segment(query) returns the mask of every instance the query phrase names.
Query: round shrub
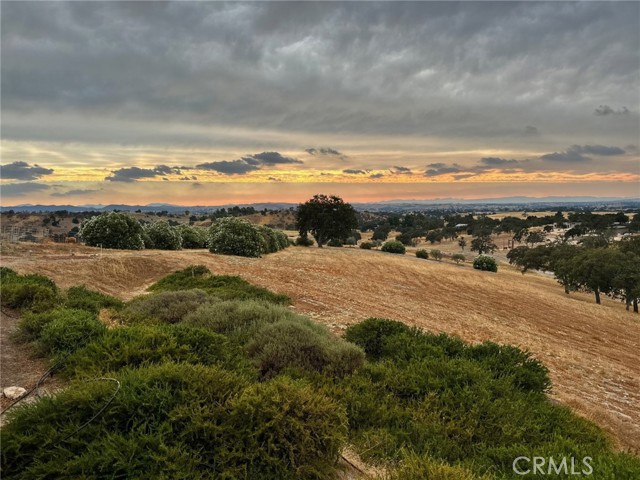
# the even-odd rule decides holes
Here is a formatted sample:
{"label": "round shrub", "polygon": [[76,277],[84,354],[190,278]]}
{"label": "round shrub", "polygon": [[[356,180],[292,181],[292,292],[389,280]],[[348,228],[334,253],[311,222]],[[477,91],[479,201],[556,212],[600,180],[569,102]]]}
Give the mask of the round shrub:
{"label": "round shrub", "polygon": [[473,264],[473,268],[484,271],[497,272],[498,268],[497,264],[494,258],[489,256],[481,255],[474,260]]}
{"label": "round shrub", "polygon": [[221,462],[225,464],[245,465],[241,478],[316,479],[335,477],[335,468],[347,436],[347,419],[344,407],[323,395],[316,393],[311,387],[284,377],[260,384],[252,385],[227,403],[229,416],[225,425],[230,436],[224,439],[227,443],[229,457],[222,455]]}
{"label": "round shrub", "polygon": [[182,248],[189,249],[199,249],[207,247],[207,238],[208,236],[206,228],[183,224],[177,227],[182,239]]}
{"label": "round shrub", "polygon": [[123,307],[124,303],[120,300],[114,297],[95,291],[89,289],[84,286],[76,286],[68,289],[65,304],[67,308],[79,309],[89,311],[98,314],[102,308],[112,308],[119,309]]}
{"label": "round shrub", "polygon": [[308,247],[314,245],[314,241],[310,238],[306,236],[298,236],[295,241],[295,245],[300,246]]}
{"label": "round shrub", "polygon": [[56,306],[59,302],[58,288],[53,281],[47,277],[36,274],[21,275],[13,274],[5,271],[0,286],[0,296],[2,306],[19,309],[37,311],[46,311]]}
{"label": "round shrub", "polygon": [[278,238],[275,231],[269,227],[263,226],[259,226],[258,229],[263,237],[264,241],[264,247],[262,253],[273,253],[277,252],[280,248]]}
{"label": "round shrub", "polygon": [[342,240],[338,239],[330,239],[328,243],[326,244],[330,247],[343,247],[344,244],[343,244]]}
{"label": "round shrub", "polygon": [[459,264],[464,262],[466,258],[465,259],[465,255],[460,253],[457,253],[452,255],[451,259],[457,263],[455,264]]}
{"label": "round shrub", "polygon": [[189,290],[165,291],[150,295],[145,295],[137,297],[130,301],[120,315],[126,323],[154,323],[171,324],[179,322],[186,316],[202,305],[209,302],[214,301],[205,291],[198,289],[193,289]]}
{"label": "round shrub", "polygon": [[398,254],[405,254],[406,250],[405,245],[400,242],[396,240],[391,240],[384,243],[381,249],[384,252]]}
{"label": "round shrub", "polygon": [[415,254],[417,258],[426,259],[430,258],[428,252],[424,249],[418,249]]}
{"label": "round shrub", "polygon": [[164,250],[180,250],[182,245],[182,238],[179,230],[175,227],[170,226],[167,222],[161,221],[145,225],[144,230],[146,235],[145,242],[145,247]]}
{"label": "round shrub", "polygon": [[42,329],[38,340],[38,344],[43,353],[54,355],[73,352],[95,338],[103,334],[106,329],[105,325],[97,319],[95,315],[89,312],[83,310],[67,309],[59,309],[54,316],[52,320],[45,325]]}
{"label": "round shrub", "polygon": [[231,217],[221,219],[210,228],[208,244],[209,250],[213,253],[251,257],[260,257],[263,252],[264,244],[264,238],[257,227],[246,221]]}
{"label": "round shrub", "polygon": [[114,212],[108,212],[92,218],[84,222],[80,230],[80,236],[86,245],[93,246],[101,246],[105,248],[140,250],[144,248],[143,233],[143,229],[139,222],[131,216],[124,213]]}
{"label": "round shrub", "polygon": [[201,306],[184,317],[184,324],[206,328],[217,333],[225,334],[237,341],[242,343],[248,340],[260,327],[283,320],[302,321],[302,317],[286,307],[267,302],[251,300],[228,300]]}
{"label": "round shrub", "polygon": [[432,249],[430,253],[431,257],[436,260],[440,261],[443,257],[443,254],[441,250],[437,249]]}
{"label": "round shrub", "polygon": [[284,249],[289,247],[290,246],[290,242],[288,237],[284,232],[279,230],[275,230],[277,240],[279,249]]}
{"label": "round shrub", "polygon": [[286,320],[265,326],[256,333],[247,345],[248,354],[260,371],[263,377],[271,377],[289,368],[321,372],[341,377],[352,373],[362,365],[364,360],[364,355],[361,349],[338,338],[333,337],[331,333],[324,327],[305,319],[296,321]]}

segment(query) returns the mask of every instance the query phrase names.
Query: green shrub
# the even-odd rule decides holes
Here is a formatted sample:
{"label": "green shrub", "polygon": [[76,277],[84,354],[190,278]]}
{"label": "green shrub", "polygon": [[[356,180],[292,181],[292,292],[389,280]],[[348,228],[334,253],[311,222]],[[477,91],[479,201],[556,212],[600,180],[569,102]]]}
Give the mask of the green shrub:
{"label": "green shrub", "polygon": [[214,301],[206,292],[200,289],[190,289],[192,290],[162,291],[149,295],[143,295],[135,298],[129,302],[122,312],[121,315],[125,323],[158,323],[171,324],[180,322],[188,314],[192,312],[202,305],[209,302]]}
{"label": "green shrub", "polygon": [[255,333],[259,329],[265,325],[274,323],[283,320],[302,321],[303,318],[290,309],[286,307],[263,301],[246,300],[242,301],[234,300],[228,300],[201,306],[184,317],[184,324],[208,329],[214,332],[226,335],[241,343],[248,341]]}
{"label": "green shrub", "polygon": [[360,248],[363,249],[371,250],[375,245],[373,242],[369,242],[365,241],[365,242],[360,243]]}
{"label": "green shrub", "polygon": [[229,401],[228,431],[233,434],[228,439],[228,457],[222,456],[222,462],[239,466],[235,478],[306,479],[324,479],[335,478],[337,462],[346,440],[347,422],[344,407],[301,383],[285,378],[279,378],[268,382],[251,386]]}
{"label": "green shrub", "polygon": [[168,362],[179,362],[208,365],[219,364],[231,369],[239,369],[246,364],[237,348],[230,345],[224,336],[202,329],[177,325],[159,327],[141,326],[113,328],[75,352],[65,362],[65,372],[67,376],[77,375],[98,376],[107,372],[113,372],[126,367],[139,367]]}
{"label": "green shrub", "polygon": [[339,248],[344,246],[344,244],[342,240],[338,239],[330,239],[327,244],[327,246],[332,247],[337,247]]}
{"label": "green shrub", "polygon": [[275,231],[276,235],[279,249],[283,249],[288,248],[291,244],[288,237],[283,231],[277,230]]}
{"label": "green shrub", "polygon": [[417,258],[426,259],[430,258],[429,257],[427,250],[423,249],[418,249],[415,254]]}
{"label": "green shrub", "polygon": [[379,358],[384,354],[385,348],[384,344],[387,338],[402,333],[410,332],[410,328],[401,322],[377,318],[370,318],[348,328],[345,335],[346,340],[362,347],[367,357],[375,360]]}
{"label": "green shrub", "polygon": [[187,224],[183,224],[177,227],[182,239],[182,248],[189,249],[198,249],[207,248],[208,233],[206,228],[188,225]]}
{"label": "green shrub", "polygon": [[280,250],[280,246],[279,241],[276,232],[272,229],[266,226],[257,226],[258,229],[264,240],[262,252],[263,254],[274,253]]}
{"label": "green shrub", "polygon": [[298,236],[295,241],[295,245],[300,246],[308,247],[314,245],[314,240],[306,236]]}
{"label": "green shrub", "polygon": [[7,281],[11,279],[15,279],[18,275],[15,271],[7,267],[0,267],[0,284],[5,281]]}
{"label": "green shrub", "polygon": [[530,352],[523,351],[516,347],[509,345],[499,345],[492,342],[485,342],[478,345],[468,347],[465,353],[466,357],[470,358],[479,362],[492,373],[495,378],[511,378],[514,385],[518,388],[526,391],[543,393],[549,390],[551,386],[551,381],[548,374],[548,369],[541,363],[534,358]]}
{"label": "green shrub", "polygon": [[92,218],[84,222],[80,230],[80,236],[85,244],[91,246],[101,246],[105,248],[140,250],[144,248],[143,229],[139,222],[128,214],[116,212],[106,212]]}
{"label": "green shrub", "polygon": [[443,253],[438,249],[432,249],[430,253],[430,256],[434,259],[438,261],[440,261],[443,257]]}
{"label": "green shrub", "polygon": [[17,309],[39,311],[45,311],[55,307],[60,301],[57,287],[52,280],[44,276],[36,274],[19,275],[7,268],[3,273],[3,277],[0,286],[0,297],[2,306]]}
{"label": "green shrub", "polygon": [[69,308],[85,310],[98,314],[102,308],[107,308],[121,309],[125,304],[120,300],[114,297],[95,291],[89,289],[84,286],[76,286],[68,289],[65,302],[65,306]]}
{"label": "green shrub", "polygon": [[53,356],[61,354],[71,353],[105,332],[106,328],[104,324],[99,321],[93,313],[82,310],[66,309],[58,309],[52,319],[42,327],[38,341],[38,347],[44,353]]}
{"label": "green shrub", "polygon": [[399,241],[395,240],[386,241],[382,246],[381,250],[384,252],[396,254],[405,254],[406,248],[404,244]]}
{"label": "green shrub", "polygon": [[465,255],[460,253],[457,253],[452,255],[451,259],[457,263],[455,264],[460,264],[460,263],[465,261]]}
{"label": "green shrub", "polygon": [[333,337],[329,331],[324,327],[307,320],[286,320],[265,326],[256,333],[247,345],[247,353],[259,369],[263,377],[271,377],[287,369],[297,369],[321,372],[340,377],[350,374],[362,365],[364,358],[363,352],[355,346]]}
{"label": "green shrub", "polygon": [[246,221],[231,217],[227,217],[219,220],[210,228],[208,242],[209,250],[213,253],[251,257],[260,257],[263,251],[265,242],[264,238],[257,227]]}
{"label": "green shrub", "polygon": [[224,300],[231,299],[244,300],[254,299],[267,301],[280,304],[289,304],[291,300],[287,295],[275,293],[263,288],[252,285],[238,276],[212,275],[206,266],[192,266],[164,277],[149,288],[151,292],[197,289],[203,290],[209,294]]}
{"label": "green shrub", "polygon": [[473,264],[473,268],[484,271],[497,272],[498,268],[497,264],[494,258],[489,256],[481,255],[474,260]]}
{"label": "green shrub", "polygon": [[180,232],[177,228],[170,225],[164,221],[161,221],[149,224],[144,226],[145,240],[145,248],[159,249],[164,250],[180,250],[182,247],[182,238]]}

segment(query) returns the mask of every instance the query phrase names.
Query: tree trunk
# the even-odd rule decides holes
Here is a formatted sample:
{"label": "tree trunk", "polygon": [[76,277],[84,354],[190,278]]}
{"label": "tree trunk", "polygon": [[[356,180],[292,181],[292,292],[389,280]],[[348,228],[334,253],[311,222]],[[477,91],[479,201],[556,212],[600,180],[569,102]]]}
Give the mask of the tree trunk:
{"label": "tree trunk", "polygon": [[599,289],[597,288],[594,290],[596,302],[597,304],[601,304],[600,293]]}
{"label": "tree trunk", "polygon": [[634,313],[638,313],[638,301],[639,300],[635,299],[633,301],[633,309]]}
{"label": "tree trunk", "polygon": [[567,282],[565,283],[564,284],[564,288],[565,294],[569,295],[568,294],[570,293],[569,288],[568,282]]}
{"label": "tree trunk", "polygon": [[317,236],[316,239],[317,245],[318,243],[318,248],[323,248],[322,241],[323,240],[321,236]]}

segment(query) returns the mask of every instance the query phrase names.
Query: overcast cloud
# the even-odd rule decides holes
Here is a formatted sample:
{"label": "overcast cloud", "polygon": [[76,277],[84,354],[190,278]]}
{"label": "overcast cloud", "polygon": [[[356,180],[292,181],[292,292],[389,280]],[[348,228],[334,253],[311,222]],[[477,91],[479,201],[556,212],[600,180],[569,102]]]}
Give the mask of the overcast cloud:
{"label": "overcast cloud", "polygon": [[193,2],[4,2],[2,6],[2,100],[3,178],[26,181],[49,178],[79,165],[102,170],[99,176],[109,189],[116,182],[189,180],[164,162],[227,177],[264,174],[264,181],[287,180],[277,176],[278,169],[290,168],[304,172],[328,170],[374,181],[413,175],[424,179],[450,173],[482,173],[489,168],[564,169],[573,173],[612,172],[639,174],[637,152],[623,147],[638,144],[640,64],[639,2],[442,2],[389,3],[279,2],[237,3]]}

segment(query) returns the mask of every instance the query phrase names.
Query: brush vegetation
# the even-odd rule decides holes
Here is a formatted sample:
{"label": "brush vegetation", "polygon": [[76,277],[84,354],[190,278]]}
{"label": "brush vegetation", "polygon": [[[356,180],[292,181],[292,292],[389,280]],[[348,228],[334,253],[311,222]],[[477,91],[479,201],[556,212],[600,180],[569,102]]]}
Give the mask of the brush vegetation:
{"label": "brush vegetation", "polygon": [[[344,340],[274,300],[278,295],[230,277],[216,277],[203,267],[194,266],[167,276],[151,287],[151,293],[122,304],[80,286],[66,297],[42,279],[37,280],[63,299],[57,307],[45,312],[24,308],[18,334],[23,341],[32,342],[70,384],[59,394],[10,410],[8,424],[1,429],[3,478],[74,478],[103,477],[200,479],[211,478],[335,479],[340,452],[348,443],[366,461],[384,466],[387,479],[473,480],[521,478],[512,471],[512,460],[520,455],[593,457],[594,479],[637,478],[640,472],[639,458],[614,452],[607,436],[594,424],[551,402],[546,394],[551,387],[547,369],[529,353],[515,347],[487,342],[475,346],[449,335],[428,333],[391,320],[372,318],[348,328]],[[108,329],[97,320],[100,308],[111,308],[121,324]],[[6,277],[15,283],[21,276],[2,269],[3,296]]]}

